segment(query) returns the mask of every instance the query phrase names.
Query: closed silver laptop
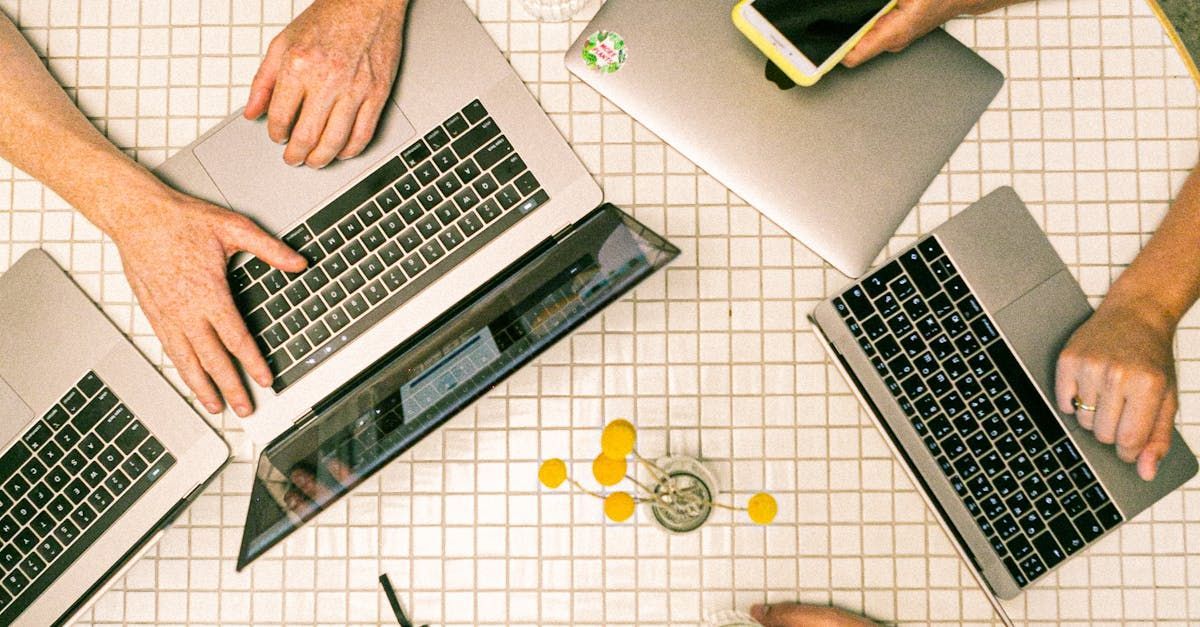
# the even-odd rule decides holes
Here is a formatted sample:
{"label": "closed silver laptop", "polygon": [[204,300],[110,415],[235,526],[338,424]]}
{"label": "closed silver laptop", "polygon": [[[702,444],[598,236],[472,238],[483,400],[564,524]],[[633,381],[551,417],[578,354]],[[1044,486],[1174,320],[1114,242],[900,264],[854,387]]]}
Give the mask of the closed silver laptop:
{"label": "closed silver laptop", "polygon": [[[993,99],[1004,81],[999,71],[940,29],[898,55],[886,55],[856,70],[837,69],[814,87],[782,89],[764,56],[731,23],[732,0],[681,3],[675,0],[608,0],[565,55],[568,69],[842,272],[856,277],[866,270]],[[609,31],[622,37],[626,59],[617,71],[596,72],[582,54],[590,35]]]}
{"label": "closed silver laptop", "polygon": [[32,249],[0,277],[0,454],[0,624],[40,626],[65,622],[78,613],[146,549],[230,458],[226,443],[199,417],[44,251]]}
{"label": "closed silver laptop", "polygon": [[825,345],[967,562],[994,598],[1008,600],[1037,583],[1067,560],[1142,512],[1196,474],[1198,461],[1176,430],[1155,481],[1142,481],[1134,466],[1120,461],[1113,446],[1101,444],[1071,416],[1059,413],[1053,403],[1056,359],[1073,331],[1093,313],[1084,294],[1016,193],[1005,187],[989,195],[815,309],[811,317]]}

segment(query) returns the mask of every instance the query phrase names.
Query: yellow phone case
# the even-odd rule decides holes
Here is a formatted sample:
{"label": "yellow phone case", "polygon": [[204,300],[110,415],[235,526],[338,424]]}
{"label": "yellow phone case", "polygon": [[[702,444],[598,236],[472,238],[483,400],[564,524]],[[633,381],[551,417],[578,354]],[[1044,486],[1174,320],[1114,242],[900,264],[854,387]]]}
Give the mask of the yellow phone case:
{"label": "yellow phone case", "polygon": [[790,62],[788,58],[769,41],[766,36],[745,20],[742,14],[743,7],[755,0],[740,0],[732,11],[732,19],[737,28],[796,84],[807,87],[812,86],[839,63],[875,25],[878,20],[896,6],[898,0],[892,0],[869,22],[853,37],[840,48],[818,69],[818,73],[814,76],[803,74]]}

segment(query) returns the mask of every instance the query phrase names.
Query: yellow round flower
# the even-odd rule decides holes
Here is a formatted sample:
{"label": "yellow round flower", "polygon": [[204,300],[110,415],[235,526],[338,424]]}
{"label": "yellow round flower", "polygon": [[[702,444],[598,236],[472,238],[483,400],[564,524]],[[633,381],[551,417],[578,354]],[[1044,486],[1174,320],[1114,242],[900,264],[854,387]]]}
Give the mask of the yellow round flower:
{"label": "yellow round flower", "polygon": [[604,428],[601,438],[601,447],[604,455],[616,459],[624,459],[633,451],[636,439],[636,429],[628,420],[619,419],[611,422]]}
{"label": "yellow round flower", "polygon": [[595,458],[592,465],[593,474],[596,480],[603,486],[613,486],[620,482],[625,476],[627,472],[627,463],[625,459],[614,459],[602,453]]}
{"label": "yellow round flower", "polygon": [[565,463],[560,459],[555,458],[544,461],[539,470],[538,476],[541,483],[550,489],[554,489],[560,486],[567,478],[567,471]]}
{"label": "yellow round flower", "polygon": [[604,507],[605,515],[611,520],[615,522],[623,522],[633,515],[635,507],[635,502],[631,495],[625,492],[614,492],[607,497],[604,502]]}
{"label": "yellow round flower", "polygon": [[772,495],[765,493],[758,493],[751,498],[748,504],[748,514],[752,521],[760,525],[766,525],[771,523],[774,519],[778,510],[777,503]]}

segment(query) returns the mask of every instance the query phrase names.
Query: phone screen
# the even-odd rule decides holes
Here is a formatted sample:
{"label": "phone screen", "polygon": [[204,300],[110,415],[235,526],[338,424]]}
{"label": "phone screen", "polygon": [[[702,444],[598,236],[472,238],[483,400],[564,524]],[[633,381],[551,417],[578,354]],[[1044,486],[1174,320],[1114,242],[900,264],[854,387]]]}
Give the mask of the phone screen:
{"label": "phone screen", "polygon": [[890,0],[755,0],[752,6],[804,55],[815,65],[819,67],[823,64],[887,5]]}

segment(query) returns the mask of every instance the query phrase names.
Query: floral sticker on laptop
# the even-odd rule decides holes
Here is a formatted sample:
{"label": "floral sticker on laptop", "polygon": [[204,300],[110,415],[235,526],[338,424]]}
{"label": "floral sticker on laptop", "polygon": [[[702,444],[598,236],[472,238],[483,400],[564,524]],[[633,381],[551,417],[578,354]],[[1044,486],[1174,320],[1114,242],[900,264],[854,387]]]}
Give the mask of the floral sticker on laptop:
{"label": "floral sticker on laptop", "polygon": [[624,39],[619,34],[609,31],[599,31],[589,37],[582,50],[582,57],[589,68],[605,74],[615,73],[627,62],[628,53]]}

